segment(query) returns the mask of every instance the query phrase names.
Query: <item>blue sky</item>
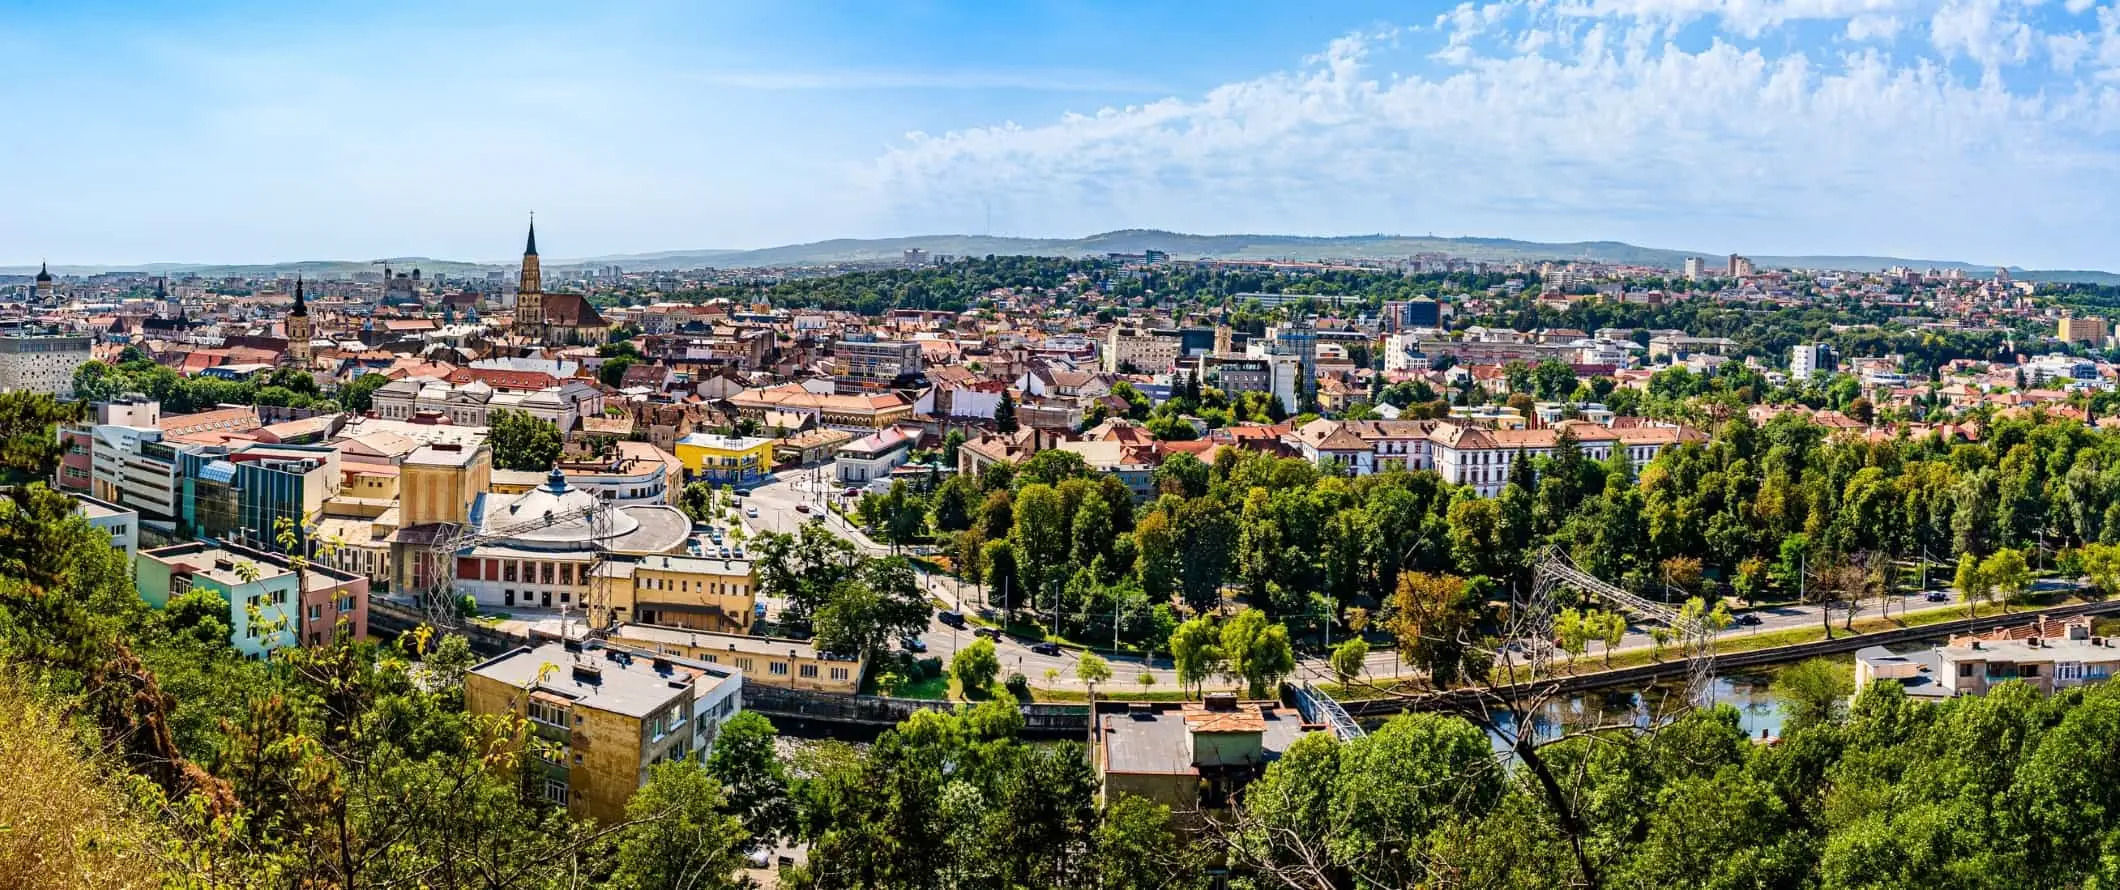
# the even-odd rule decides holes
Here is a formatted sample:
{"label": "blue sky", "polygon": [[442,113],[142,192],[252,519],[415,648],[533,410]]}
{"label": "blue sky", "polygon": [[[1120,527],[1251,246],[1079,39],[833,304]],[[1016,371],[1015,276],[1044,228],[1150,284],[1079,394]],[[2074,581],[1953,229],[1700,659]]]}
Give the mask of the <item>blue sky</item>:
{"label": "blue sky", "polygon": [[523,215],[536,209],[552,257],[944,232],[1069,236],[1132,226],[1211,232],[1471,234],[1546,240],[1610,239],[1712,252],[1885,254],[2045,267],[2111,268],[2120,185],[2120,14],[2109,0],[1553,0],[1482,3],[393,3],[0,4],[0,265],[356,259],[401,255],[500,260],[517,251]]}

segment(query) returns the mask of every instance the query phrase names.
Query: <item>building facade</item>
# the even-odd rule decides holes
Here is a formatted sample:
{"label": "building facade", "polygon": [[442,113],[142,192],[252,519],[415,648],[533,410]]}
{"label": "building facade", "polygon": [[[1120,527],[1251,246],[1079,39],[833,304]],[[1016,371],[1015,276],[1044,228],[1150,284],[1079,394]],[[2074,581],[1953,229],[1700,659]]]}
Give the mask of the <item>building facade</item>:
{"label": "building facade", "polygon": [[0,390],[25,391],[52,395],[64,399],[72,398],[74,373],[90,360],[93,338],[85,336],[52,335],[48,336],[16,336],[0,337]]}

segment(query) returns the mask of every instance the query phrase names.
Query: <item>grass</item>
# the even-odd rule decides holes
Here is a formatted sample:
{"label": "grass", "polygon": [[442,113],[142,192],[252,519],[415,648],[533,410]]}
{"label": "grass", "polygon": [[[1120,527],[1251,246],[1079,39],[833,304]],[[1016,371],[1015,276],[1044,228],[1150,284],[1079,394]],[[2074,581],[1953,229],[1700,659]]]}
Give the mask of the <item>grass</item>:
{"label": "grass", "polygon": [[[1177,689],[1152,687],[1142,692],[1138,684],[1119,681],[1116,677],[1112,685],[1123,687],[1109,690],[1100,685],[1096,697],[1098,701],[1150,702],[1172,702],[1191,700],[1191,696]],[[1085,690],[1033,688],[1036,701],[1054,703],[1086,703],[1090,700]]]}

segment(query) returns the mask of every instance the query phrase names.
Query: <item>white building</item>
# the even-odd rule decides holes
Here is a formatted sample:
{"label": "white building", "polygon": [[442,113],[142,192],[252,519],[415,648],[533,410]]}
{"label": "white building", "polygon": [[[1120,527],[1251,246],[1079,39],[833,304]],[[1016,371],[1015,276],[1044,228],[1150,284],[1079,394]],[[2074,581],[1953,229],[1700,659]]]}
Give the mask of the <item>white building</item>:
{"label": "white building", "polygon": [[594,569],[611,553],[650,555],[674,553],[682,548],[691,531],[691,519],[674,507],[655,505],[612,506],[606,514],[590,514],[587,509],[599,502],[598,496],[571,485],[564,475],[554,471],[544,485],[519,495],[489,495],[482,499],[484,514],[478,517],[482,533],[498,536],[492,541],[457,553],[455,590],[470,595],[482,606],[585,610],[592,602]]}
{"label": "white building", "polygon": [[72,380],[76,371],[89,360],[92,338],[85,336],[0,336],[0,390],[36,392],[70,399],[73,394]]}
{"label": "white building", "polygon": [[1637,473],[1665,449],[1686,442],[1706,441],[1703,434],[1686,428],[1661,426],[1608,429],[1585,421],[1564,421],[1553,428],[1527,430],[1491,430],[1440,422],[1430,436],[1435,470],[1449,483],[1471,486],[1481,497],[1499,496],[1519,455],[1531,458],[1552,455],[1560,430],[1567,429],[1575,438],[1585,460],[1603,461],[1617,449],[1624,449]]}
{"label": "white building", "polygon": [[1426,370],[1430,367],[1430,359],[1423,350],[1421,331],[1405,331],[1393,334],[1386,338],[1384,354],[1384,367],[1387,372],[1406,372]]}
{"label": "white building", "polygon": [[447,417],[452,425],[464,426],[488,426],[491,411],[505,409],[526,413],[557,426],[563,433],[575,430],[581,417],[602,415],[605,395],[599,388],[579,379],[567,379],[557,386],[529,392],[500,391],[479,379],[455,386],[431,376],[396,380],[376,390],[372,397],[375,416],[385,420],[409,421],[420,415]]}
{"label": "white building", "polygon": [[843,485],[862,485],[878,479],[887,478],[893,470],[909,461],[914,441],[914,437],[892,426],[849,443],[836,452],[836,478]]}
{"label": "white building", "polygon": [[123,552],[129,564],[138,551],[139,512],[86,495],[75,494],[76,512],[86,518],[90,525],[103,529],[110,534],[113,547]]}
{"label": "white building", "polygon": [[151,426],[141,427],[112,424],[100,424],[91,428],[91,493],[98,499],[137,511],[149,519],[173,521],[178,515],[176,450],[161,442],[162,429]]}
{"label": "white building", "polygon": [[1116,373],[1125,368],[1132,368],[1137,373],[1160,374],[1169,371],[1175,364],[1181,352],[1181,339],[1176,332],[1114,326],[1108,334],[1103,360],[1104,371]]}
{"label": "white building", "polygon": [[1830,345],[1823,343],[1806,343],[1791,347],[1790,370],[1791,379],[1797,381],[1808,381],[1831,373],[1834,366],[1834,356]]}

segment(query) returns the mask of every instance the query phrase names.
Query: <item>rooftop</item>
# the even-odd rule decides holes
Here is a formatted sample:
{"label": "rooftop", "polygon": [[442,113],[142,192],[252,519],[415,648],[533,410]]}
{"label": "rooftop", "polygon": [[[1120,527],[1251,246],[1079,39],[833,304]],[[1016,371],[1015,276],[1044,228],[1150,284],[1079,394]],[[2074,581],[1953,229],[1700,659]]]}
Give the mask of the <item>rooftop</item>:
{"label": "rooftop", "polygon": [[473,667],[471,673],[518,688],[555,695],[579,705],[641,719],[689,696],[697,697],[721,682],[740,682],[735,674],[715,671],[678,659],[654,657],[591,645],[575,652],[562,643],[547,643],[534,648],[523,646]]}
{"label": "rooftop", "polygon": [[1176,707],[1166,704],[1129,707],[1122,711],[1098,710],[1098,731],[1101,736],[1105,772],[1174,775],[1196,775],[1194,733],[1260,733],[1262,750],[1267,760],[1276,759],[1293,741],[1317,727],[1307,726],[1294,710],[1269,702],[1238,702],[1233,710],[1214,710],[1202,702],[1186,702]]}
{"label": "rooftop", "polygon": [[648,644],[682,645],[710,651],[723,651],[762,656],[807,659],[853,660],[819,652],[811,642],[769,637],[697,631],[640,624],[621,624],[610,633],[614,640]]}

